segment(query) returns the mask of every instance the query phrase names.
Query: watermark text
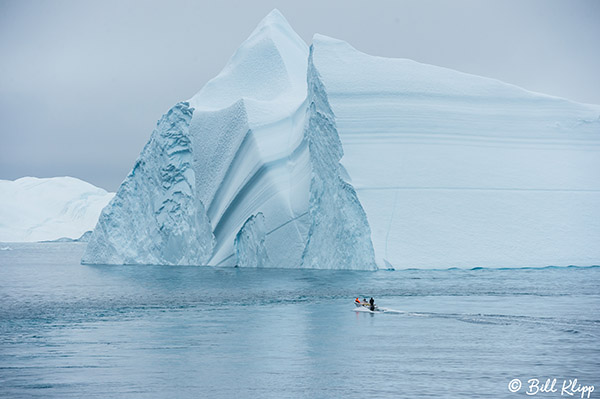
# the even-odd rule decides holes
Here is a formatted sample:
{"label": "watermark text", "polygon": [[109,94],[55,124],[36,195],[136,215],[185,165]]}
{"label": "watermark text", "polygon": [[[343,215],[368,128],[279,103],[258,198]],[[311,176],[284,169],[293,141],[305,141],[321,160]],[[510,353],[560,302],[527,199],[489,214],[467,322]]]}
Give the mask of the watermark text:
{"label": "watermark text", "polygon": [[571,397],[590,398],[590,396],[595,389],[594,385],[586,385],[579,382],[577,378],[573,379],[567,379],[560,381],[555,378],[551,379],[542,380],[535,378],[528,379],[525,385],[520,379],[516,378],[508,382],[508,390],[514,393],[519,392],[523,388],[528,396],[532,396],[541,393],[555,393],[560,396]]}

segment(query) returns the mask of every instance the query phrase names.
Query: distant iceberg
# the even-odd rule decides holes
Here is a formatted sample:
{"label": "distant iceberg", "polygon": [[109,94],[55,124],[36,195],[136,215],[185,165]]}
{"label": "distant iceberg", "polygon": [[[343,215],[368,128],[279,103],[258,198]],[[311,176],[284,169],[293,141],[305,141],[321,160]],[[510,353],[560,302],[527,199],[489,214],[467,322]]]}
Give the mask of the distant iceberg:
{"label": "distant iceberg", "polygon": [[38,242],[46,243],[50,243],[71,242],[89,242],[89,240],[92,234],[92,232],[93,231],[89,230],[85,232],[78,238],[64,237],[57,238],[59,239],[47,240],[40,241]]}
{"label": "distant iceberg", "polygon": [[276,9],[265,18],[231,58],[221,73],[190,99],[174,106],[160,121],[131,172],[100,217],[81,262],[88,264],[144,264],[343,269],[474,267],[597,264],[600,259],[600,178],[600,107],[533,93],[503,82],[402,59],[390,59],[363,54],[344,42],[316,34],[309,49]]}
{"label": "distant iceberg", "polygon": [[107,205],[114,195],[79,179],[67,177],[43,178],[25,177],[12,181],[0,179],[0,242],[28,242],[61,240],[68,241],[78,241],[86,237],[86,233],[93,229],[103,208]]}

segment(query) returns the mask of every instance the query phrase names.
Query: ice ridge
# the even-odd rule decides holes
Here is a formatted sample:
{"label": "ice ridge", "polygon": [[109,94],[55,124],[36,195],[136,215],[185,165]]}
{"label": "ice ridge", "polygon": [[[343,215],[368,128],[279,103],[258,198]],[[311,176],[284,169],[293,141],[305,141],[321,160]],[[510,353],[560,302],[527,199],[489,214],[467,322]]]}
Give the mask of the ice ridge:
{"label": "ice ridge", "polygon": [[343,150],[337,131],[334,114],[329,105],[326,90],[313,63],[313,49],[311,45],[308,66],[308,115],[305,130],[305,140],[308,142],[312,169],[312,177],[310,187],[310,201],[309,212],[311,223],[306,247],[303,254],[303,266],[313,268],[340,269],[376,269],[370,229],[363,209],[352,186],[340,177],[341,169],[339,162],[343,155]]}
{"label": "ice ridge", "polygon": [[208,219],[203,205],[196,194],[191,137],[189,135],[189,127],[193,112],[188,103],[182,101],[169,110],[159,121],[156,128],[130,173],[120,187],[113,199],[102,212],[82,260],[86,264],[153,264],[176,265],[199,265],[206,264],[212,252],[213,238]]}

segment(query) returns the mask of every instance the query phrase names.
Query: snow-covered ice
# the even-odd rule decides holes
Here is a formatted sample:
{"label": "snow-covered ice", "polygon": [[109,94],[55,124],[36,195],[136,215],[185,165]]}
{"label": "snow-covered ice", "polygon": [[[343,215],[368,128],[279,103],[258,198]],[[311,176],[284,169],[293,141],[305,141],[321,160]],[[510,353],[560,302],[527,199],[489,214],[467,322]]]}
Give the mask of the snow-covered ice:
{"label": "snow-covered ice", "polygon": [[283,16],[276,9],[264,19],[235,53],[220,74],[205,85],[189,102],[195,110],[191,125],[199,199],[205,205],[215,239],[213,253],[208,263],[212,265],[228,265],[245,264],[243,254],[235,255],[233,244],[242,226],[261,212],[265,230],[262,247],[271,264],[280,267],[300,267],[308,229],[308,190],[310,175],[308,152],[303,141],[303,130],[305,114],[304,103],[306,96],[306,74],[308,47],[289,25]]}
{"label": "snow-covered ice", "polygon": [[81,180],[71,177],[40,178],[24,177],[13,181],[0,179],[0,242],[32,242],[65,238],[70,239],[78,239],[88,231],[93,229],[100,213],[114,195]]}
{"label": "snow-covered ice", "polygon": [[276,9],[267,16],[238,49],[221,72],[188,101],[176,105],[161,119],[149,142],[114,199],[103,212],[83,259],[84,263],[188,264],[229,266],[350,269],[503,266],[588,265],[600,262],[600,180],[597,175],[600,168],[600,107],[534,93],[503,82],[403,59],[390,59],[363,54],[342,41],[316,34],[310,50]]}
{"label": "snow-covered ice", "polygon": [[384,258],[395,267],[441,268],[450,267],[504,267],[562,265],[593,265],[600,261],[600,107],[575,103],[564,99],[538,94],[498,81],[404,59],[391,59],[366,55],[342,41],[316,34],[313,40],[313,61],[327,92],[345,154],[342,160],[367,214],[378,264],[384,267]]}

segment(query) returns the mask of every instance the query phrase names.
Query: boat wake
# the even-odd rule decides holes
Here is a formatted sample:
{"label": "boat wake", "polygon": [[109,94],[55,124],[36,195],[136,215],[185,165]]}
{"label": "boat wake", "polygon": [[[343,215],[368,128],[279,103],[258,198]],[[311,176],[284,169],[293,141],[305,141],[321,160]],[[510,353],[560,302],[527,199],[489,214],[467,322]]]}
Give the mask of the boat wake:
{"label": "boat wake", "polygon": [[407,312],[402,310],[398,310],[386,308],[379,308],[379,307],[372,311],[368,307],[357,307],[352,310],[356,312],[373,313],[382,313],[401,314],[405,314],[409,312]]}

